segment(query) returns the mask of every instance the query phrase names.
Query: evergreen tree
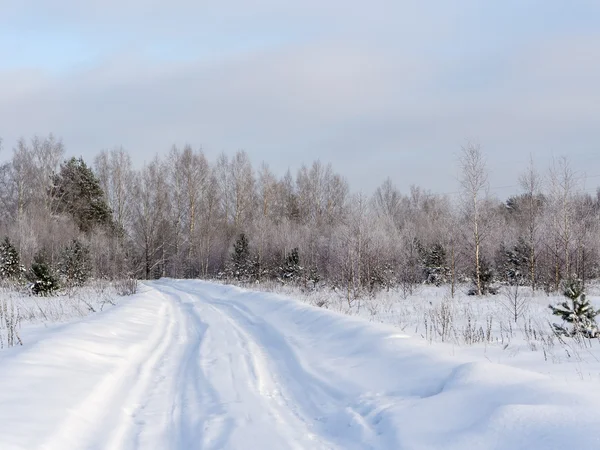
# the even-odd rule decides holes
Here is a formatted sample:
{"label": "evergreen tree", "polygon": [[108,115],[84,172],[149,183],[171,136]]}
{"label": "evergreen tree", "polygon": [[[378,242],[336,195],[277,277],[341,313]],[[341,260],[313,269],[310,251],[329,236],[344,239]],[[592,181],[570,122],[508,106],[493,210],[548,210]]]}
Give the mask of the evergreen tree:
{"label": "evergreen tree", "polygon": [[285,283],[298,283],[302,275],[303,269],[300,265],[299,250],[296,246],[289,254],[280,268],[280,280]]}
{"label": "evergreen tree", "polygon": [[531,250],[530,245],[521,237],[513,248],[508,248],[502,243],[496,255],[496,265],[498,272],[503,280],[512,286],[523,284],[528,273]]}
{"label": "evergreen tree", "polygon": [[88,248],[83,245],[79,240],[75,239],[72,243],[63,250],[60,263],[60,273],[65,279],[68,285],[73,286],[82,286],[88,279],[91,272],[91,260]]}
{"label": "evergreen tree", "polygon": [[[488,294],[496,294],[497,290],[492,286],[494,281],[494,272],[491,265],[487,259],[481,256],[480,263],[480,276],[481,292],[483,295]],[[469,290],[468,295],[477,295],[477,287],[475,286]],[[475,275],[473,272],[473,276],[475,279]]]}
{"label": "evergreen tree", "polygon": [[49,296],[59,288],[59,284],[57,279],[53,273],[43,253],[38,253],[34,258],[28,277],[32,284],[31,286],[31,290],[34,295],[43,296]]}
{"label": "evergreen tree", "polygon": [[490,263],[487,259],[482,257],[480,264],[480,278],[483,294],[490,293],[495,294],[496,290],[491,287],[494,281],[494,272]]}
{"label": "evergreen tree", "polygon": [[20,257],[17,249],[13,246],[8,237],[7,236],[0,246],[0,278],[7,280],[18,280],[23,274],[25,270],[20,261]]}
{"label": "evergreen tree", "polygon": [[445,248],[437,242],[428,249],[421,246],[418,247],[421,257],[425,279],[427,283],[439,286],[447,281],[450,271],[447,265],[447,260]]}
{"label": "evergreen tree", "polygon": [[230,258],[231,260],[230,266],[227,275],[239,281],[249,281],[252,275],[255,271],[256,262],[252,260],[250,253],[248,240],[245,234],[241,233],[235,243],[233,251]]}
{"label": "evergreen tree", "polygon": [[61,165],[60,172],[53,177],[52,196],[55,200],[55,205],[57,212],[70,214],[82,232],[89,232],[96,226],[112,226],[112,213],[106,201],[105,196],[98,179],[82,158],[77,159],[73,157]]}
{"label": "evergreen tree", "polygon": [[253,280],[259,280],[263,277],[268,276],[269,272],[268,267],[260,261],[259,255],[255,255],[250,257],[248,275],[248,281]]}
{"label": "evergreen tree", "polygon": [[558,306],[549,305],[554,315],[560,317],[563,321],[572,325],[571,331],[563,325],[553,324],[553,328],[557,334],[568,336],[582,335],[589,338],[594,338],[599,336],[598,326],[595,318],[600,312],[594,309],[585,295],[583,291],[583,285],[580,280],[570,279],[564,283],[563,294],[567,299]]}

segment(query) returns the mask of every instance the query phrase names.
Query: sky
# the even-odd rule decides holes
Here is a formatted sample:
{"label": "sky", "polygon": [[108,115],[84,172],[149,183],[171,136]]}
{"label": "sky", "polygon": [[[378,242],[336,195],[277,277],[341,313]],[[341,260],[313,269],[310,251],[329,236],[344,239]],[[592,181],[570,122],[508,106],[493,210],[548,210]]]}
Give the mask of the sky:
{"label": "sky", "polygon": [[278,175],[319,158],[347,178],[354,191],[372,192],[387,176],[404,192],[414,183],[437,193],[456,192],[460,148],[469,139],[480,143],[487,157],[492,191],[501,197],[515,192],[519,174],[532,156],[538,169],[545,170],[554,158],[565,155],[578,173],[589,177],[589,187],[600,184],[600,1],[528,0],[483,1],[321,0],[223,0],[218,2],[138,0],[0,0],[0,135],[5,142],[0,158],[8,158],[17,138],[52,133],[62,138],[68,154],[91,160],[101,150],[123,145],[138,166],[176,145],[190,144],[214,160],[220,152],[246,151],[256,166],[265,160]]}

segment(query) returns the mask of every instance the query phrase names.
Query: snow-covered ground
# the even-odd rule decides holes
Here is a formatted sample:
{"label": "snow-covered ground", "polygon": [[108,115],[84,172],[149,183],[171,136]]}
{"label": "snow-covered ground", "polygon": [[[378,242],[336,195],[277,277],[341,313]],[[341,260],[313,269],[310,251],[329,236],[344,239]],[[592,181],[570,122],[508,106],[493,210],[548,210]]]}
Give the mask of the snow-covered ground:
{"label": "snow-covered ground", "polygon": [[195,281],[163,280],[142,285],[141,292],[106,310],[69,324],[54,327],[19,346],[0,352],[0,449],[171,449],[529,449],[600,448],[600,390],[590,381],[567,382],[535,371],[491,363],[458,345],[432,343],[420,337],[409,338],[396,327],[372,323],[270,294],[244,291],[238,288]]}
{"label": "snow-covered ground", "polygon": [[[551,323],[561,323],[560,319],[552,315],[548,305],[564,301],[564,297],[556,294],[547,295],[542,291],[532,292],[526,288],[520,288],[517,294],[518,315],[516,323],[509,293],[514,300],[514,290],[500,289],[499,294],[480,297],[466,295],[470,286],[458,286],[453,298],[450,294],[450,287],[415,286],[414,292],[405,296],[401,290],[380,291],[374,296],[364,296],[348,301],[347,293],[328,289],[305,291],[294,287],[265,283],[251,288],[276,293],[347,315],[359,317],[369,321],[391,325],[417,339],[422,339],[434,345],[439,353],[453,356],[458,352],[475,360],[483,360],[539,372],[560,380],[576,381],[581,380],[600,382],[600,340],[578,339],[561,339],[553,333]],[[588,297],[596,308],[600,308],[600,286],[591,284],[587,286]],[[441,342],[448,345],[435,345]]]}
{"label": "snow-covered ground", "polygon": [[119,294],[121,287],[107,281],[95,280],[84,287],[67,290],[61,290],[58,294],[47,297],[38,297],[30,295],[27,289],[22,287],[4,284],[0,285],[0,349],[35,341],[42,335],[55,328],[85,317],[93,313],[107,309],[115,305],[121,298]]}

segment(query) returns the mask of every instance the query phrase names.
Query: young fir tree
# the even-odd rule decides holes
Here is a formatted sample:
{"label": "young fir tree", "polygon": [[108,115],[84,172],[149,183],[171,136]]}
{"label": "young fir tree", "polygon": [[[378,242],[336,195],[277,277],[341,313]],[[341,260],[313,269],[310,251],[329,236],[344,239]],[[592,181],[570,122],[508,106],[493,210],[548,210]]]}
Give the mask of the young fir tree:
{"label": "young fir tree", "polygon": [[553,324],[553,328],[557,334],[568,336],[582,335],[589,338],[594,338],[599,336],[598,326],[595,318],[600,312],[594,309],[585,295],[583,291],[583,284],[580,280],[570,279],[564,283],[563,294],[567,299],[558,306],[548,305],[554,315],[558,316],[565,322],[571,324],[572,328],[570,329],[563,325]]}
{"label": "young fir tree", "polygon": [[482,289],[484,294],[489,293],[496,294],[496,290],[491,287],[494,282],[494,272],[490,263],[487,259],[482,257],[480,264],[480,278]]}
{"label": "young fir tree", "polygon": [[13,246],[8,237],[7,236],[0,246],[0,278],[7,280],[19,280],[25,271],[24,267],[20,264],[20,257],[17,249]]}
{"label": "young fir tree", "polygon": [[58,280],[53,273],[43,253],[38,253],[34,258],[28,277],[32,284],[31,290],[34,295],[43,296],[48,296],[55,292],[59,287]]}
{"label": "young fir tree", "polygon": [[303,269],[300,265],[299,250],[296,246],[289,254],[280,268],[280,280],[284,283],[296,283],[300,281],[302,275]]}
{"label": "young fir tree", "polygon": [[[497,290],[493,287],[494,279],[494,272],[491,265],[487,259],[481,256],[479,265],[480,267],[480,280],[481,292],[483,295],[490,294],[496,294]],[[469,290],[468,295],[477,295],[477,287],[475,286]],[[474,280],[475,278],[475,274],[473,274]]]}
{"label": "young fir tree", "polygon": [[61,256],[60,267],[60,272],[69,286],[81,286],[88,280],[91,272],[91,261],[89,251],[79,240],[74,239],[71,244],[64,249]]}
{"label": "young fir tree", "polygon": [[245,234],[241,233],[235,243],[233,251],[231,255],[231,261],[228,273],[229,276],[239,281],[248,281],[255,270],[254,266],[256,262],[252,260],[249,249],[249,243]]}
{"label": "young fir tree", "polygon": [[514,247],[508,248],[502,243],[498,251],[496,259],[496,266],[500,277],[507,283],[512,286],[524,284],[530,265],[530,258],[531,250],[529,245],[523,238],[519,238],[517,243]]}
{"label": "young fir tree", "polygon": [[422,262],[425,279],[427,283],[439,286],[447,281],[450,271],[447,265],[447,261],[446,252],[444,248],[441,244],[437,243],[428,248],[425,248],[421,246],[418,247],[421,254],[421,258]]}

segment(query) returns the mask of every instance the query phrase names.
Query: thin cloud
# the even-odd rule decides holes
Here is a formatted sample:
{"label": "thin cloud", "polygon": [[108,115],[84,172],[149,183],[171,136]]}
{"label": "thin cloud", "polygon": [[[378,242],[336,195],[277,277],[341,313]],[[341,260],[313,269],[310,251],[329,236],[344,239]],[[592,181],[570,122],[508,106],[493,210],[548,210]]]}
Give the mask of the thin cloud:
{"label": "thin cloud", "polygon": [[[69,152],[90,158],[102,148],[124,145],[139,163],[167,150],[174,142],[202,145],[209,155],[245,148],[257,163],[266,159],[279,172],[317,158],[331,161],[358,188],[371,189],[389,174],[403,187],[416,183],[441,191],[453,190],[455,154],[466,135],[478,137],[504,178],[516,177],[516,161],[529,152],[543,156],[560,150],[587,153],[600,136],[594,123],[600,109],[600,91],[596,85],[600,70],[596,57],[600,49],[598,32],[571,29],[557,17],[552,18],[561,28],[553,36],[548,30],[527,36],[522,17],[515,19],[516,36],[499,41],[494,38],[509,20],[507,12],[494,20],[499,7],[485,9],[480,2],[465,1],[451,7],[432,10],[421,2],[385,2],[346,4],[338,1],[324,7],[313,1],[288,5],[266,0],[252,5],[236,0],[208,7],[194,2],[122,2],[84,3],[65,0],[43,4],[34,16],[51,28],[62,22],[74,36],[86,27],[87,42],[99,55],[56,73],[43,67],[18,67],[0,72],[0,134],[8,148],[20,136],[52,132],[63,137]],[[524,13],[542,4],[532,1],[505,7]],[[226,33],[213,31],[222,23],[238,33],[225,38]],[[293,30],[279,39],[275,33],[255,31],[260,29]],[[11,9],[14,17],[24,21],[24,6]],[[556,2],[548,2],[548,11],[558,7]],[[252,38],[257,45],[241,45]],[[70,59],[77,62],[81,55],[73,54]],[[201,39],[213,36],[215,44]],[[179,52],[166,56],[172,47]],[[96,48],[97,40],[107,41]],[[144,50],[162,48],[161,52]]]}

